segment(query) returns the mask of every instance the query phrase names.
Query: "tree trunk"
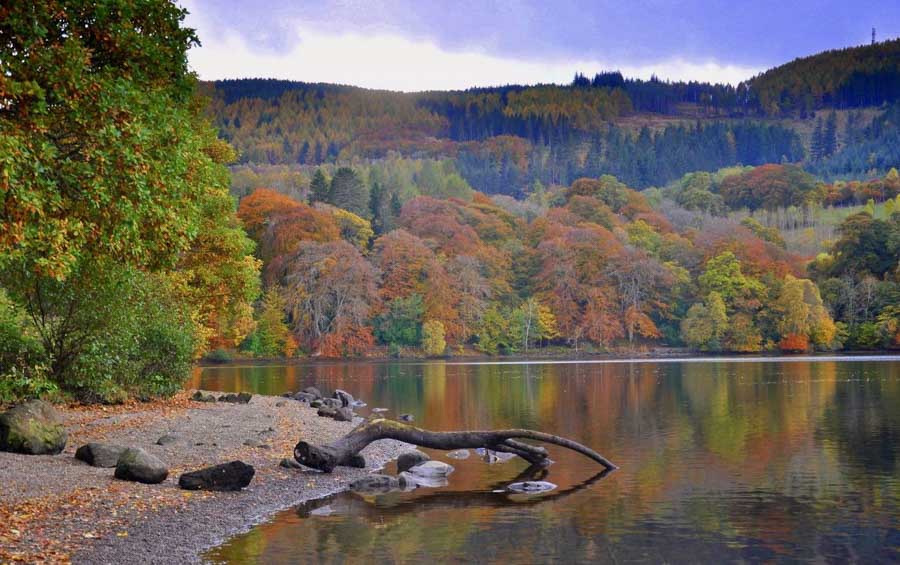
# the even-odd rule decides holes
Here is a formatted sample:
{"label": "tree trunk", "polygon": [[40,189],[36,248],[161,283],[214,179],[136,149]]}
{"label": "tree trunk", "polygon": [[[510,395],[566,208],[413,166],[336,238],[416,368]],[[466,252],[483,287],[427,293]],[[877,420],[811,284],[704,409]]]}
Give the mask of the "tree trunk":
{"label": "tree trunk", "polygon": [[294,458],[303,465],[329,473],[337,466],[350,466],[353,458],[370,443],[384,439],[392,439],[428,448],[446,450],[484,448],[518,455],[533,465],[550,465],[548,454],[545,448],[522,442],[518,439],[529,439],[552,444],[576,451],[598,463],[608,470],[618,469],[615,465],[593,450],[574,441],[547,433],[523,429],[480,431],[435,432],[421,429],[405,423],[384,419],[375,419],[362,424],[343,437],[327,445],[315,446],[301,440],[294,448]]}

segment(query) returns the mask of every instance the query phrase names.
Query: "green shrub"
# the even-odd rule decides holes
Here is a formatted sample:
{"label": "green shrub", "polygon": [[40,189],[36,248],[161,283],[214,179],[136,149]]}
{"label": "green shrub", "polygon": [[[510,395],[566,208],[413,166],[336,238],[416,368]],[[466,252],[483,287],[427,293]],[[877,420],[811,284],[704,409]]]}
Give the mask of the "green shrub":
{"label": "green shrub", "polygon": [[209,352],[204,356],[204,360],[208,362],[215,363],[228,363],[233,361],[233,356],[231,352],[227,350],[219,348]]}

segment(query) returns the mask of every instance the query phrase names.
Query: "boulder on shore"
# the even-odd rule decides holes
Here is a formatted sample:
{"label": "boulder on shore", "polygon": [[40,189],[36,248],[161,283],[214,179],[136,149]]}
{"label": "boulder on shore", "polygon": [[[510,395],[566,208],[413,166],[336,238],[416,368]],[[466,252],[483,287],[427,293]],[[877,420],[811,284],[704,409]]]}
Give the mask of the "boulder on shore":
{"label": "boulder on shore", "polygon": [[216,398],[211,394],[205,394],[198,390],[191,397],[192,400],[199,402],[215,402]]}
{"label": "boulder on shore", "polygon": [[114,475],[117,479],[133,481],[149,484],[157,484],[162,482],[168,477],[168,468],[160,459],[139,448],[128,448],[119,456]]}
{"label": "boulder on shore", "polygon": [[250,484],[255,473],[255,469],[252,466],[238,460],[182,474],[179,478],[179,487],[186,490],[235,491],[241,490]]}
{"label": "boulder on shore", "polygon": [[334,415],[332,416],[336,421],[351,422],[353,421],[354,415],[353,411],[350,407],[344,406],[336,409]]}
{"label": "boulder on shore", "polygon": [[397,461],[398,472],[403,472],[408,470],[414,466],[430,461],[430,457],[423,452],[417,450],[413,450],[402,453],[398,458]]}
{"label": "boulder on shore", "polygon": [[302,392],[312,395],[317,399],[323,398],[323,396],[319,389],[313,386],[304,388]]}
{"label": "boulder on shore", "polygon": [[122,446],[110,444],[92,442],[81,446],[76,451],[75,458],[95,467],[109,468],[116,467],[118,460],[127,448]]}
{"label": "boulder on shore", "polygon": [[38,400],[33,400],[16,406],[0,415],[0,450],[28,454],[59,454],[64,448],[67,441],[67,432],[57,412],[50,403]]}
{"label": "boulder on shore", "polygon": [[340,389],[336,389],[333,394],[333,398],[338,399],[343,407],[348,407],[353,405],[354,401],[354,397],[346,391]]}

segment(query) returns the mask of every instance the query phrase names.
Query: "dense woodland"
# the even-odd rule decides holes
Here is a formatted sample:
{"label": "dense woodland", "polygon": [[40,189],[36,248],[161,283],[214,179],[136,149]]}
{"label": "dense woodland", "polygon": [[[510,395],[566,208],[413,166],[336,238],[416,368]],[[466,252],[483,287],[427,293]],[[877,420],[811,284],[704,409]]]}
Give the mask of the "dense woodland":
{"label": "dense woodland", "polygon": [[[116,11],[63,0],[7,8],[0,29],[0,400],[52,395],[107,402],[171,393],[180,387],[193,361],[205,355],[306,356],[418,355],[601,352],[668,346],[719,352],[900,348],[900,179],[897,174],[898,107],[894,102],[898,41],[833,52],[782,66],[736,87],[626,80],[616,72],[577,78],[572,84],[407,94],[257,79],[198,85],[187,68],[186,51],[198,39],[181,25],[185,12],[167,2],[118,2]],[[824,63],[835,68],[829,83],[809,82]]]}
{"label": "dense woodland", "polygon": [[[222,81],[203,85],[203,92],[212,99],[208,112],[223,137],[237,149],[242,163],[299,167],[383,158],[393,151],[407,157],[451,158],[464,178],[485,193],[525,196],[534,182],[567,184],[581,177],[611,174],[637,189],[664,185],[691,171],[786,162],[803,163],[810,170],[827,177],[858,179],[887,172],[896,162],[896,107],[871,122],[859,109],[893,106],[900,91],[900,39],[867,46],[832,51],[793,61],[735,86],[628,79],[617,72],[600,72],[591,79],[579,73],[570,85],[509,86],[450,92],[398,93],[334,85],[258,79]],[[839,125],[835,111],[849,113]]]}

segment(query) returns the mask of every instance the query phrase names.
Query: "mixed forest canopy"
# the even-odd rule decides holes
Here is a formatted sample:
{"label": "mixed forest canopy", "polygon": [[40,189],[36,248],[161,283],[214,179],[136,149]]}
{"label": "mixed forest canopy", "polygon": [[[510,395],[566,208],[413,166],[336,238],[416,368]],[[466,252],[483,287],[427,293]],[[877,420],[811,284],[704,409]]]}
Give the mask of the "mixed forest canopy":
{"label": "mixed forest canopy", "polygon": [[212,98],[209,115],[246,164],[301,167],[383,158],[394,152],[406,157],[452,158],[462,176],[484,193],[525,196],[534,182],[565,185],[581,177],[611,174],[634,187],[662,186],[690,172],[737,165],[754,166],[769,163],[799,163],[827,178],[861,179],[886,173],[896,161],[897,120],[885,119],[885,109],[896,103],[900,89],[900,39],[870,45],[836,50],[793,61],[736,85],[630,79],[617,72],[601,72],[590,78],[579,73],[570,85],[507,86],[444,92],[402,93],[343,86],[262,79],[228,80],[204,84],[204,92]]}

